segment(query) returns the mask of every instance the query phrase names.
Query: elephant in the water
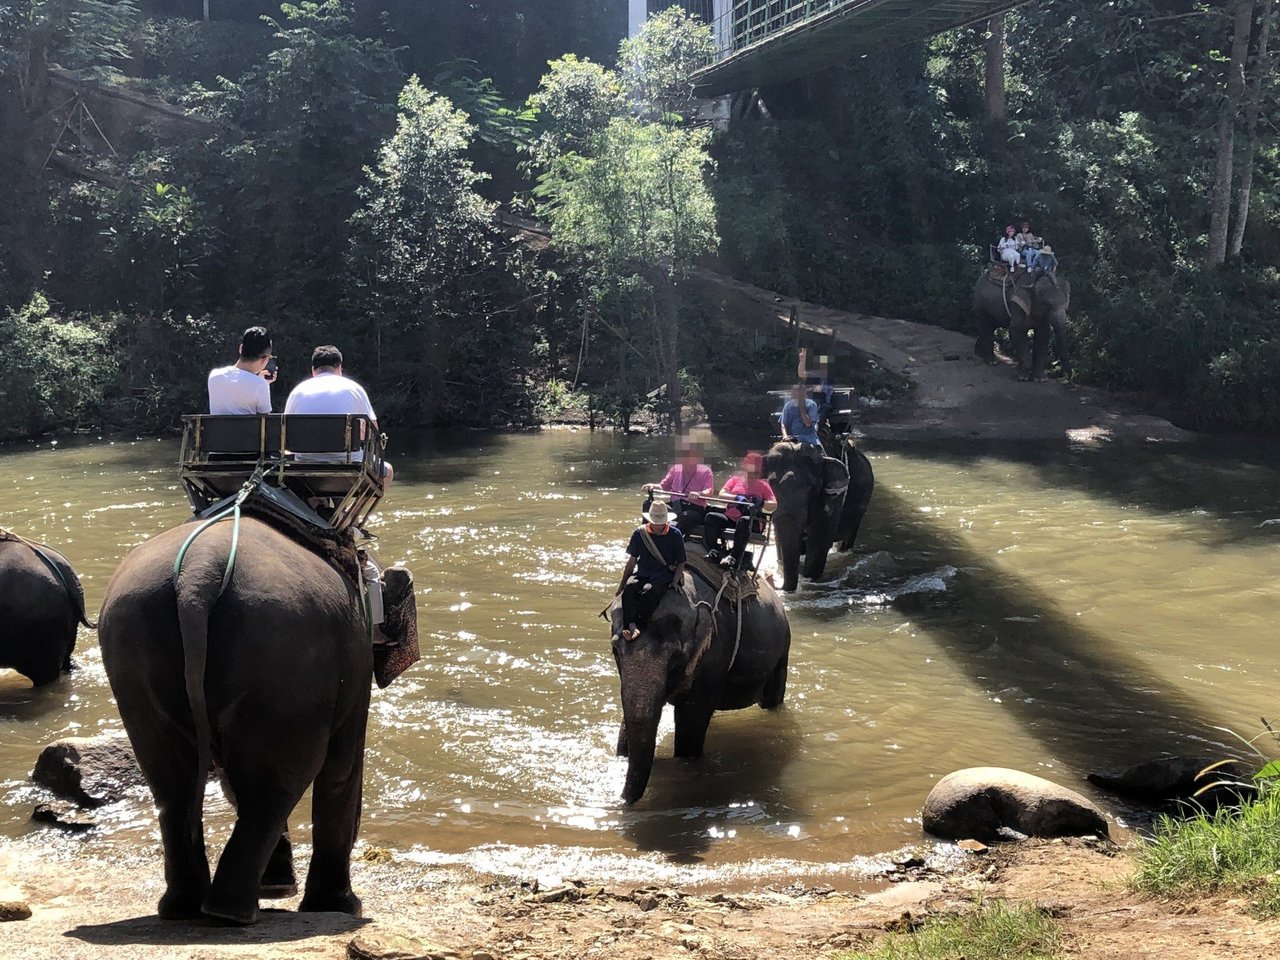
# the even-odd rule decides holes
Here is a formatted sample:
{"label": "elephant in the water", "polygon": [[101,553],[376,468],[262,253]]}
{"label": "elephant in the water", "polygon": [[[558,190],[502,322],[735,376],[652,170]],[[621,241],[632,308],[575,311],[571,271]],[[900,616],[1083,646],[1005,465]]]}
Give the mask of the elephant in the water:
{"label": "elephant in the water", "polygon": [[[1071,291],[1070,282],[1063,276],[1033,271],[1006,278],[994,278],[988,273],[979,278],[973,292],[973,304],[979,326],[974,352],[987,363],[994,362],[994,333],[1000,327],[1007,325],[1017,365],[1017,379],[1044,381],[1048,364],[1050,332],[1054,335],[1058,358],[1064,377],[1072,376],[1068,348],[1068,311]],[[1029,333],[1033,342],[1028,342]]]}
{"label": "elephant in the water", "polygon": [[714,711],[740,709],[757,704],[771,710],[784,700],[791,632],[781,600],[765,580],[759,580],[759,595],[742,600],[740,637],[736,609],[724,598],[714,611],[717,591],[700,578],[687,573],[684,585],[668,589],[639,637],[629,642],[621,637],[621,604],[616,600],[609,612],[613,631],[612,652],[620,675],[623,716],[616,753],[629,759],[622,799],[631,804],[644,794],[653,766],[658,726],[664,704],[673,703],[675,710],[675,757],[689,758],[701,757],[708,726]]}
{"label": "elephant in the water", "polygon": [[825,456],[821,448],[813,445],[784,441],[773,446],[765,456],[763,472],[774,492],[778,504],[773,516],[773,536],[782,570],[784,591],[793,591],[797,588],[800,572],[800,557],[804,555],[803,573],[807,579],[822,577],[830,548],[838,538],[846,537],[850,546],[858,528],[851,515],[849,526],[844,523],[844,509],[847,496],[853,495],[864,513],[872,481],[869,463],[865,474],[860,469],[866,458],[857,459],[860,481],[869,484],[865,490],[851,488],[849,470],[841,460]]}
{"label": "elephant in the water", "polygon": [[874,472],[870,462],[857,446],[852,438],[821,434],[826,455],[845,463],[849,474],[849,486],[841,509],[840,518],[835,538],[839,551],[844,552],[853,549],[863,519],[867,511],[874,488]]}
{"label": "elephant in the water", "polygon": [[11,668],[27,677],[36,687],[55,681],[62,672],[71,669],[70,657],[76,642],[78,625],[94,626],[85,617],[83,591],[79,578],[67,560],[48,547],[0,530],[0,668]]}
{"label": "elephant in the water", "polygon": [[[295,884],[286,830],[288,817],[308,787],[312,786],[313,853],[300,910],[360,913],[361,903],[350,886],[349,857],[359,827],[366,725],[375,660],[357,582],[317,554],[259,519],[242,520],[234,565],[224,591],[232,531],[230,521],[214,525],[192,542],[175,577],[175,560],[192,527],[176,527],[142,544],[125,558],[110,582],[99,621],[103,661],[127,731],[157,804],[165,858],[166,890],[158,905],[160,916],[171,920],[210,916],[245,924],[257,920],[259,896],[289,896]],[[211,762],[219,767],[238,818],[211,882],[204,842],[202,804]],[[413,602],[411,589],[407,597],[384,595],[388,613]]]}

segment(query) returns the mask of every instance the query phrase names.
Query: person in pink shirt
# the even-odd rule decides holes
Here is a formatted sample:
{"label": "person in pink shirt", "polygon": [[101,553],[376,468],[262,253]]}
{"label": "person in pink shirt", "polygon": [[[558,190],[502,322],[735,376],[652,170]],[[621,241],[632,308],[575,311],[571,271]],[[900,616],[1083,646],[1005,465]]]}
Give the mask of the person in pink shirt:
{"label": "person in pink shirt", "polygon": [[668,492],[671,509],[685,536],[702,523],[705,512],[705,497],[713,495],[715,490],[714,479],[711,468],[701,461],[701,448],[696,440],[686,436],[680,439],[676,460],[659,483],[644,484],[641,489],[646,494],[659,490]]}
{"label": "person in pink shirt", "polygon": [[773,512],[777,505],[773,490],[763,475],[763,455],[758,451],[751,451],[742,459],[740,471],[732,476],[720,491],[720,498],[741,502],[745,507],[727,506],[722,511],[708,510],[704,519],[705,528],[704,541],[711,559],[718,559],[722,550],[726,531],[731,524],[734,528],[733,544],[730,554],[733,569],[740,569],[752,529],[752,510],[756,514]]}

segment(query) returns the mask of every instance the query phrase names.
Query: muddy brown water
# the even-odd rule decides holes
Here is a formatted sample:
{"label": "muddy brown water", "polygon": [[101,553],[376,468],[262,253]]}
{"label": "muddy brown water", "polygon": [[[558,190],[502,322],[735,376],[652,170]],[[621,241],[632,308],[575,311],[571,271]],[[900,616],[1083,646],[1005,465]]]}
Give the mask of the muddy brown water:
{"label": "muddy brown water", "polygon": [[[510,874],[586,875],[691,883],[804,874],[857,874],[876,865],[876,854],[920,840],[917,810],[935,779],[960,766],[994,764],[1018,767],[1085,789],[1083,774],[1174,751],[1217,755],[1230,747],[1226,726],[1251,736],[1278,711],[1274,623],[1280,595],[1280,445],[1223,442],[1191,445],[876,445],[869,448],[879,484],[856,552],[832,558],[825,583],[808,585],[788,600],[793,636],[787,703],[778,713],[749,710],[715,717],[701,762],[674,761],[668,713],[648,795],[631,809],[617,803],[625,765],[611,755],[619,712],[617,682],[599,610],[613,588],[640,500],[634,487],[660,475],[671,444],[664,440],[554,430],[540,434],[417,436],[398,445],[396,489],[375,525],[383,561],[404,560],[416,574],[424,660],[388,690],[373,694],[362,839],[421,860]],[[112,568],[131,547],[186,518],[185,501],[175,479],[175,441],[148,439],[22,445],[0,451],[0,523],[62,548],[83,576],[91,612],[97,609]],[[54,836],[27,819],[42,794],[26,780],[41,746],[59,737],[120,728],[93,634],[82,629],[75,674],[41,691],[0,670],[0,835],[73,853],[124,854],[156,846],[154,816],[144,794],[104,810],[100,830],[74,841]],[[720,481],[745,439],[717,436],[710,453]],[[208,804],[211,838],[224,838],[231,814],[211,787]],[[1127,810],[1091,793],[1124,821]],[[306,805],[293,818],[305,833]]]}

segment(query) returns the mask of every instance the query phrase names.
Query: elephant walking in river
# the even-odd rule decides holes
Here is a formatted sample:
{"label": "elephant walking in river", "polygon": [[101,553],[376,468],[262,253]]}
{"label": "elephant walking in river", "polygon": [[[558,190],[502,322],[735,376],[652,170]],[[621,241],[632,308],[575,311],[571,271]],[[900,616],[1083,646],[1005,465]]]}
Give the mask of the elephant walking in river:
{"label": "elephant walking in river", "polygon": [[610,611],[613,633],[612,653],[620,675],[623,716],[616,753],[629,759],[622,797],[627,804],[639,800],[647,787],[654,761],[657,731],[664,704],[675,706],[675,757],[692,759],[701,756],[709,723],[714,711],[742,709],[756,704],[768,710],[781,704],[785,695],[790,631],[782,601],[765,580],[758,581],[758,594],[742,598],[740,634],[736,610],[726,597],[716,607],[717,590],[700,578],[686,574],[685,584],[668,590],[636,640],[622,639],[620,602],[615,601]]}
{"label": "elephant walking in river", "polygon": [[[169,920],[205,915],[244,924],[257,920],[259,896],[287,896],[295,885],[286,832],[288,817],[308,787],[312,786],[313,852],[300,910],[360,913],[361,904],[350,886],[349,857],[360,822],[365,733],[375,659],[357,582],[308,548],[258,519],[244,518],[233,567],[228,568],[232,523],[217,523],[192,542],[175,576],[175,560],[192,527],[174,528],[142,544],[126,557],[110,581],[99,621],[104,664],[127,731],[158,808],[165,859],[166,888],[158,912]],[[211,761],[220,768],[238,817],[211,882],[202,823],[202,804]]]}
{"label": "elephant walking in river", "polygon": [[63,556],[50,548],[0,529],[0,668],[11,668],[25,676],[37,687],[53,682],[64,672],[71,669],[71,654],[75,646],[79,624],[92,627],[85,614],[83,589],[75,571]]}
{"label": "elephant walking in river", "polygon": [[1072,376],[1068,348],[1068,312],[1071,289],[1069,280],[1055,274],[1034,272],[1005,277],[994,277],[987,273],[980,277],[973,290],[973,303],[978,325],[975,353],[986,362],[994,363],[994,334],[998,328],[1008,326],[1019,380],[1045,381],[1049,357],[1049,340],[1051,331],[1056,342],[1057,355],[1064,377]]}

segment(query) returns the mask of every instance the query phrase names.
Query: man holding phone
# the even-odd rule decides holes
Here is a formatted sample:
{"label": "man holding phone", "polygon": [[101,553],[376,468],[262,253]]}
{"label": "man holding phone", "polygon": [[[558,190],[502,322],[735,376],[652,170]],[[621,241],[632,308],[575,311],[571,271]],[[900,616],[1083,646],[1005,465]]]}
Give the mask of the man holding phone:
{"label": "man holding phone", "polygon": [[272,341],[265,327],[255,325],[245,330],[239,346],[239,358],[234,365],[217,368],[211,371],[208,378],[209,408],[213,415],[245,415],[266,414],[271,412],[270,384],[276,380],[276,363],[272,355]]}

